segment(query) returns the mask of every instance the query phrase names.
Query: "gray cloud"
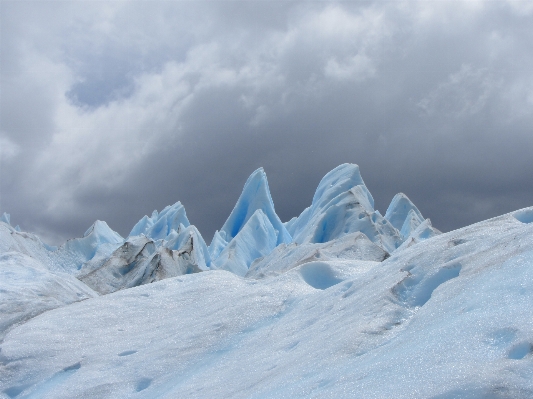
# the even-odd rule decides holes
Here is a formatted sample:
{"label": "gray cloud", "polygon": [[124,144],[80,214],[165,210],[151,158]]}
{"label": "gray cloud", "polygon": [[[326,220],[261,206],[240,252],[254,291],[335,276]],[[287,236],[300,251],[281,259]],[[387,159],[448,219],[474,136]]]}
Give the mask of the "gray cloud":
{"label": "gray cloud", "polygon": [[181,200],[192,223],[197,225],[207,241],[229,214],[248,175],[257,167],[265,166],[277,212],[286,221],[309,205],[320,177],[342,162],[357,162],[382,214],[395,192],[404,191],[439,229],[449,230],[532,204],[533,92],[532,60],[533,9],[528,2],[420,2],[81,2],[2,2],[0,141],[1,145],[0,208],[12,214],[12,221],[55,242],[82,234],[95,219],[103,219],[123,235],[145,214]]}

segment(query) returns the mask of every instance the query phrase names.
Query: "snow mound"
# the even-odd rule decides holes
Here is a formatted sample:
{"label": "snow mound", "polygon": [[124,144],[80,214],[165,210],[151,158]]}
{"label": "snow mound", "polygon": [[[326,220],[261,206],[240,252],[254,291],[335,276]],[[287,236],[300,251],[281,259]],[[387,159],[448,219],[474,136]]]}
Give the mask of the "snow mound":
{"label": "snow mound", "polygon": [[55,248],[47,245],[40,240],[36,235],[29,233],[18,231],[5,222],[0,222],[0,254],[11,252],[17,252],[33,258],[39,261],[49,269],[53,269],[55,265],[51,258],[52,252]]}
{"label": "snow mound", "polygon": [[48,270],[42,263],[31,257],[18,252],[8,252],[0,255],[0,341],[9,329],[16,325],[24,322],[48,310],[56,308],[75,302],[98,296],[95,292],[72,276],[64,273],[55,273]]}
{"label": "snow mound", "polygon": [[305,282],[314,288],[324,290],[343,281],[336,275],[335,271],[328,263],[324,262],[318,262],[310,262],[303,265],[299,268],[300,275],[301,275]]}
{"label": "snow mound", "polygon": [[247,278],[263,278],[269,276],[276,276],[305,263],[316,261],[361,260],[365,261],[380,262],[389,257],[389,254],[380,247],[373,243],[362,233],[352,233],[337,240],[324,243],[292,244],[279,246],[266,256],[255,260],[250,267],[246,275]]}

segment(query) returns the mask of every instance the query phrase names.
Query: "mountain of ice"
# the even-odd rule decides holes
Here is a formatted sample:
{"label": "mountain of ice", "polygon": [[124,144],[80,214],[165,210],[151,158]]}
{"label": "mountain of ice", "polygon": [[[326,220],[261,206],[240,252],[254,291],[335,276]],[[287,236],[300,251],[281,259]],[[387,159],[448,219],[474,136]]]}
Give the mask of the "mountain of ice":
{"label": "mountain of ice", "polygon": [[167,236],[167,241],[164,246],[170,250],[183,251],[191,254],[191,259],[199,269],[204,271],[209,269],[211,266],[211,257],[209,253],[208,248],[202,236],[196,227],[193,225],[186,227],[180,226],[180,232]]}
{"label": "mountain of ice", "polygon": [[311,206],[305,209],[299,217],[288,224],[295,243],[321,243],[340,238],[345,235],[356,232],[362,232],[372,241],[391,254],[402,242],[399,232],[392,224],[377,211],[374,210],[374,199],[366,187],[360,174],[358,166],[353,164],[343,164],[328,173],[321,181],[315,193]]}
{"label": "mountain of ice", "polygon": [[[156,281],[164,276],[213,269],[229,270],[244,277],[253,262],[268,255],[281,244],[295,243],[300,245],[327,243],[355,233],[362,233],[373,243],[389,254],[407,240],[411,245],[441,232],[432,227],[428,220],[425,224],[421,213],[404,194],[396,194],[384,217],[374,208],[374,200],[364,183],[356,164],[343,164],[326,174],[318,186],[310,207],[306,208],[299,216],[284,224],[276,214],[264,170],[260,167],[250,175],[233,210],[220,230],[216,232],[208,248],[198,229],[189,223],[184,206],[179,202],[165,208],[160,212],[154,210],[151,217],[145,216],[133,227],[128,237],[129,242],[147,239],[152,242],[155,248],[149,259],[138,260],[127,274],[113,272],[116,265],[131,264],[129,252],[120,250],[128,243],[104,222],[98,221],[87,231],[84,237],[71,240],[57,249],[46,246],[35,237],[14,241],[14,237],[26,237],[27,233],[17,235],[10,231],[4,245],[35,257],[52,270],[69,272],[84,278],[93,287],[105,286],[106,292]],[[3,214],[2,221],[10,222],[9,214]],[[297,253],[304,253],[307,247],[301,247]],[[276,251],[282,259],[288,254]],[[425,227],[414,233],[422,223]],[[8,223],[5,228],[14,230]],[[309,246],[309,251],[313,252],[313,246]],[[98,279],[106,280],[99,284]]]}
{"label": "mountain of ice", "polygon": [[180,232],[180,226],[188,227],[190,224],[186,214],[185,209],[179,200],[174,205],[165,207],[159,214],[156,209],[154,210],[151,217],[145,215],[133,228],[129,235],[130,237],[144,235],[155,240],[162,239],[166,239],[168,235],[172,233],[172,231]]}
{"label": "mountain of ice", "polygon": [[214,262],[215,268],[223,270],[227,270],[241,276],[246,274],[250,265],[255,259],[269,254],[278,244],[279,235],[267,216],[261,209],[257,209],[247,221],[242,228],[236,235],[224,248]]}
{"label": "mountain of ice", "polygon": [[269,189],[266,174],[262,168],[259,168],[250,175],[245,184],[242,192],[233,210],[219,232],[220,236],[228,243],[244,228],[249,219],[253,217],[257,210],[261,210],[276,232],[276,243],[278,244],[291,242],[291,237],[274,210],[274,206]]}
{"label": "mountain of ice", "polygon": [[404,221],[400,230],[400,233],[401,237],[405,239],[407,237],[423,222],[423,219],[412,209],[408,212],[407,216]]}
{"label": "mountain of ice", "polygon": [[245,275],[251,262],[257,258],[268,254],[278,245],[291,242],[292,238],[276,213],[269,189],[266,175],[263,168],[259,168],[250,175],[245,184],[242,192],[233,210],[221,229],[215,233],[209,249],[214,268],[228,270],[240,275]]}
{"label": "mountain of ice", "polygon": [[135,287],[168,278],[201,271],[194,256],[192,241],[185,241],[179,251],[163,247],[157,248],[153,240],[143,235],[139,236],[130,237],[125,243],[115,250],[102,266],[94,270],[83,271],[77,276],[80,280],[96,291],[102,294],[107,294],[122,289]]}
{"label": "mountain of ice", "polygon": [[124,239],[109,227],[106,222],[97,220],[85,233],[82,237],[69,240],[55,251],[50,254],[54,263],[60,267],[64,271],[73,273],[81,269],[84,264],[94,258],[104,258],[110,255],[117,247],[123,243]]}
{"label": "mountain of ice", "polygon": [[399,193],[394,196],[386,212],[385,217],[395,228],[401,231],[405,222],[409,218],[415,218],[419,222],[423,221],[424,219],[422,215],[418,209],[410,200],[404,193]]}

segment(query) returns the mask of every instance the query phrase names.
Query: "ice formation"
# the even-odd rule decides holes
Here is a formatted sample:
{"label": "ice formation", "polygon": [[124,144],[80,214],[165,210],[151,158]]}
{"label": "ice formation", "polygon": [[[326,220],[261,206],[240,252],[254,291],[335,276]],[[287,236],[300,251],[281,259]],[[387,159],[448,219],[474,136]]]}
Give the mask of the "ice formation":
{"label": "ice formation", "polygon": [[144,235],[155,240],[160,239],[166,239],[173,231],[180,232],[180,226],[187,227],[190,225],[189,221],[186,215],[185,209],[179,201],[172,206],[168,206],[159,213],[155,209],[153,212],[151,218],[145,215],[133,228],[129,235],[131,237],[133,236]]}
{"label": "ice formation", "polygon": [[78,278],[96,291],[102,294],[107,294],[121,289],[134,287],[172,277],[203,271],[198,266],[194,255],[192,241],[185,241],[179,250],[173,250],[166,247],[157,248],[153,240],[142,235],[130,238],[126,242],[113,252],[103,265],[94,270],[87,270],[86,274],[82,273],[78,274]]}
{"label": "ice formation", "polygon": [[423,219],[422,215],[418,209],[409,199],[406,195],[402,193],[397,193],[394,197],[389,206],[386,212],[385,217],[396,229],[401,230],[405,222],[408,218],[412,219],[413,218],[421,222]]}
{"label": "ice formation", "polygon": [[395,250],[402,242],[399,232],[391,223],[378,212],[374,210],[374,199],[366,187],[361,177],[358,165],[348,164],[343,164],[328,173],[321,181],[315,193],[311,206],[305,209],[300,216],[289,224],[290,231],[296,243],[321,243],[340,238],[345,235],[356,232],[362,232],[373,242],[380,246],[389,253]]}
{"label": "ice formation", "polygon": [[292,238],[276,213],[269,189],[264,169],[260,168],[251,174],[245,184],[242,192],[233,210],[221,229],[215,233],[209,249],[210,256],[213,260],[213,268],[228,270],[242,276],[246,274],[251,263],[257,258],[268,254],[278,245],[292,242]]}
{"label": "ice formation", "polygon": [[65,271],[80,270],[83,265],[95,257],[106,257],[119,245],[123,242],[123,238],[109,227],[106,222],[100,221],[96,221],[85,233],[83,237],[69,240],[55,251],[52,256],[55,263],[61,266]]}
{"label": "ice formation", "polygon": [[188,220],[180,202],[141,219],[124,240],[103,222],[96,222],[82,238],[71,240],[59,248],[49,247],[32,234],[15,230],[5,213],[0,222],[0,397],[13,398],[281,398],[504,398],[531,399],[533,391],[533,206],[444,234],[436,230],[404,194],[395,195],[384,217],[377,211],[356,165],[343,164],[323,177],[309,208],[283,225],[275,212],[263,169],[251,174],[231,215],[207,248],[199,231]]}

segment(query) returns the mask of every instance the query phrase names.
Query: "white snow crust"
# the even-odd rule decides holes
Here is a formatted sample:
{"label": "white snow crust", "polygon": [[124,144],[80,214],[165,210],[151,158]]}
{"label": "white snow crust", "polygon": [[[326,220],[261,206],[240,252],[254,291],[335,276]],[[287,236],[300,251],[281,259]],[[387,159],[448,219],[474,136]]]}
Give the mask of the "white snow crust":
{"label": "white snow crust", "polygon": [[0,341],[6,332],[18,324],[22,323],[46,311],[75,302],[98,296],[98,294],[81,282],[69,274],[49,271],[44,265],[35,259],[18,252],[7,252],[0,255]]}

